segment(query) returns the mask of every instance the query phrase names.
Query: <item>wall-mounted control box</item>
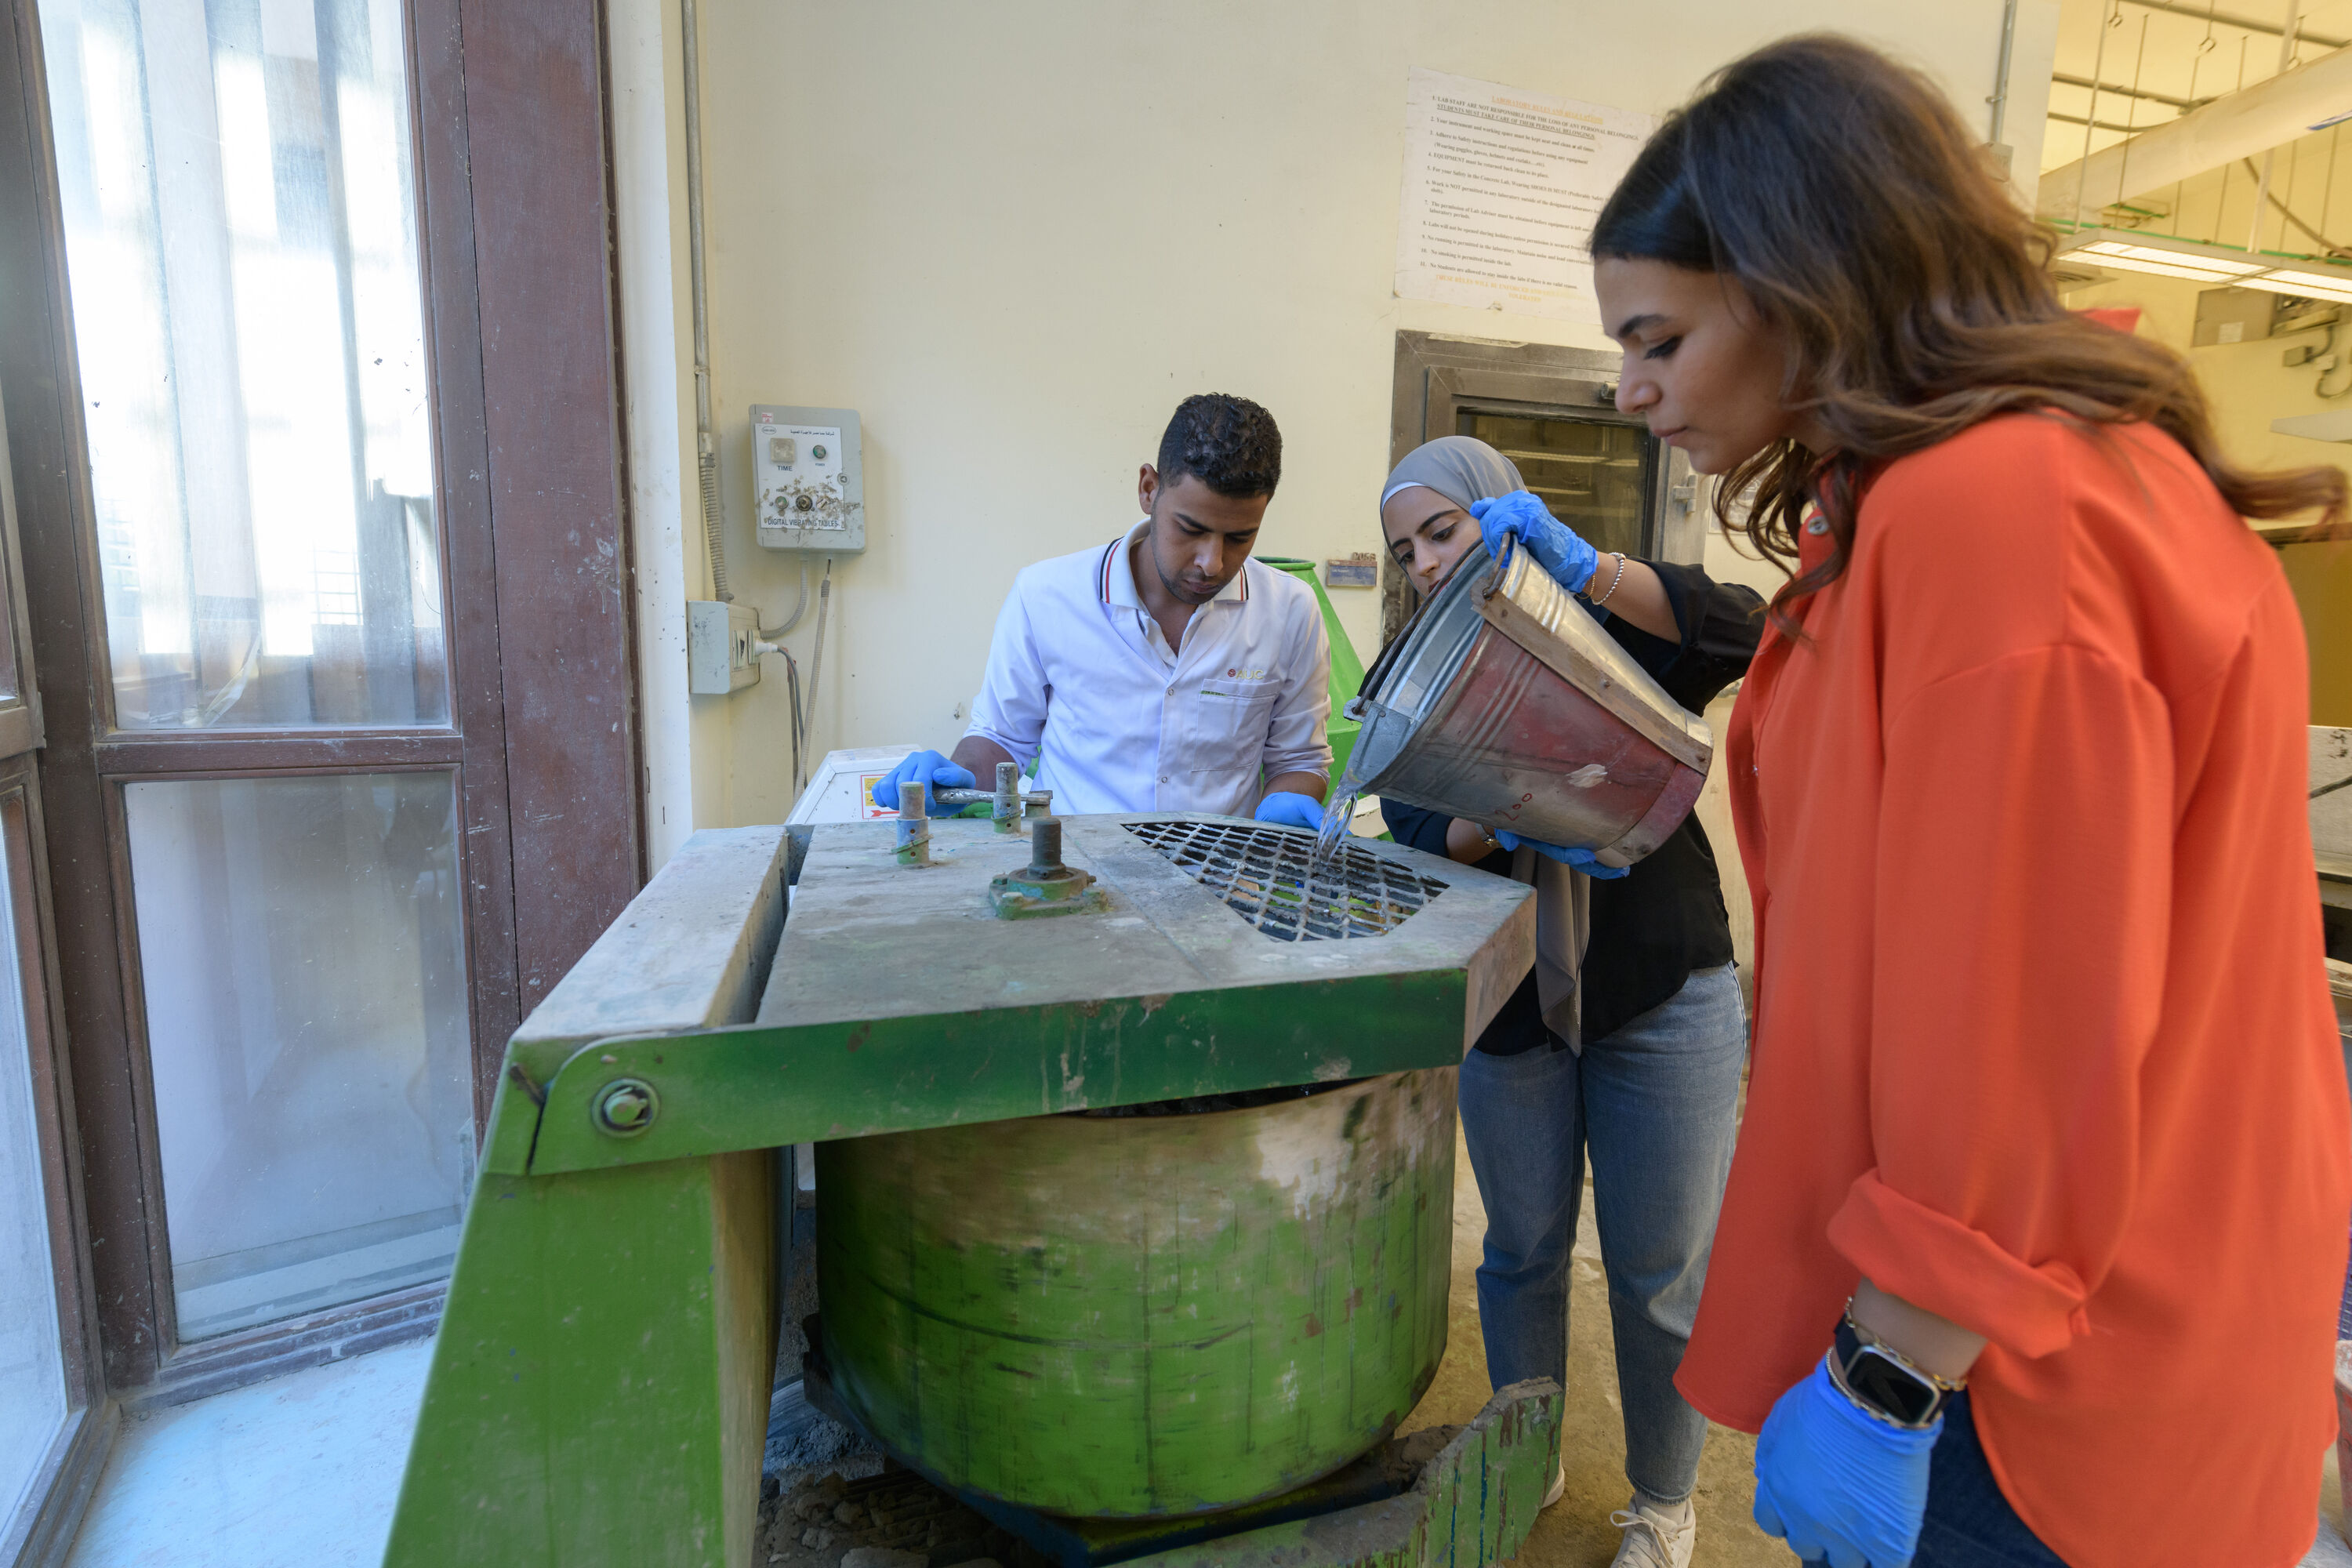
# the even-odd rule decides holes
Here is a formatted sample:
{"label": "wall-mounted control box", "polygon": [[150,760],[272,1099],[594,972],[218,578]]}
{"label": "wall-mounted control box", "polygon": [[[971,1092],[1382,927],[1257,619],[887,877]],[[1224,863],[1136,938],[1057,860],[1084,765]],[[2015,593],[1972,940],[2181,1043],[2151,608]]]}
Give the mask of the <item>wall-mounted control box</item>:
{"label": "wall-mounted control box", "polygon": [[780,405],[752,405],[751,415],[757,540],[762,547],[837,553],[862,552],[866,539],[859,416],[855,410]]}
{"label": "wall-mounted control box", "polygon": [[755,647],[758,632],[758,615],[755,607],[730,602],[688,601],[688,651],[690,694],[722,695],[760,681],[761,672]]}

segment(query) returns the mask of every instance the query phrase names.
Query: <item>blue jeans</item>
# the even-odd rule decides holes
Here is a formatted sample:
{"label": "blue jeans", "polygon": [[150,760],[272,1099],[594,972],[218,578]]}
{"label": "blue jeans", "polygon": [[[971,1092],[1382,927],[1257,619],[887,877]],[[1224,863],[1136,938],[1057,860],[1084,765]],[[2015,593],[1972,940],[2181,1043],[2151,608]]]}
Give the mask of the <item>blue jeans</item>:
{"label": "blue jeans", "polygon": [[1609,1289],[1630,1481],[1654,1500],[1675,1503],[1693,1491],[1707,1425],[1672,1385],[1693,1325],[1733,1148],[1748,1025],[1735,970],[1727,965],[1693,973],[1676,995],[1575,1054],[1544,1047],[1511,1057],[1470,1052],[1459,1075],[1464,1134],[1488,1219],[1477,1286],[1483,1339],[1493,1386],[1541,1376],[1566,1382],[1568,1278],[1589,1151],[1602,1257]]}
{"label": "blue jeans", "polygon": [[[2000,1490],[1977,1436],[1967,1394],[1963,1392],[1947,1406],[1944,1427],[1932,1451],[1927,1509],[1911,1568],[2065,1568],[2065,1563],[2030,1530]],[[1809,1568],[1823,1568],[1822,1560],[1809,1560]]]}

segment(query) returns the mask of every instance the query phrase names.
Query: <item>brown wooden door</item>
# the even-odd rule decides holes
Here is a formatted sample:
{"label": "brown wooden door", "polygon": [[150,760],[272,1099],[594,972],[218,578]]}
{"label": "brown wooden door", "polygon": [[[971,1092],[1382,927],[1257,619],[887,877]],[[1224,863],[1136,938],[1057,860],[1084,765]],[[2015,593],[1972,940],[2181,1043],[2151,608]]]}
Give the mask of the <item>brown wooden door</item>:
{"label": "brown wooden door", "polygon": [[43,735],[27,640],[16,515],[5,444],[0,444],[0,1563],[47,1562],[63,1552],[104,1456],[114,1416],[99,1373],[97,1321],[80,1192],[79,1156],[58,991],[54,917],[43,840],[42,798],[36,761]]}
{"label": "brown wooden door", "polygon": [[28,409],[14,428],[49,742],[42,765],[89,1190],[109,1384],[174,1398],[423,1331],[436,1311],[505,1037],[641,881],[601,123],[593,5],[484,9],[424,0],[15,0],[0,140],[0,386]]}

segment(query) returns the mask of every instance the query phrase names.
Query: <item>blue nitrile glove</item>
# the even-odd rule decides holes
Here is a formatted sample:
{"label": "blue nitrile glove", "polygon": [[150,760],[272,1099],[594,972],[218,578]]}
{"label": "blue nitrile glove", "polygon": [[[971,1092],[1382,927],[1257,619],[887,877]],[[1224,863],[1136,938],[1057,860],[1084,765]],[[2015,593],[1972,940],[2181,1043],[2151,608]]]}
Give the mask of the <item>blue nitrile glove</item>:
{"label": "blue nitrile glove", "polygon": [[936,799],[938,790],[975,787],[975,778],[971,772],[934,751],[919,750],[907,756],[890,773],[873,786],[871,793],[876,805],[888,810],[898,810],[899,784],[910,781],[922,782],[930,793],[926,816],[952,816],[966,808],[941,806]]}
{"label": "blue nitrile glove", "polygon": [[1261,800],[1254,815],[1256,820],[1319,831],[1325,813],[1325,804],[1303,794],[1284,791],[1268,794]]}
{"label": "blue nitrile glove", "polygon": [[1546,572],[1570,593],[1583,594],[1594,575],[1600,559],[1596,548],[1552,517],[1538,497],[1524,489],[1497,498],[1474,501],[1470,510],[1480,524],[1484,542],[1489,554],[1499,560],[1506,535],[1516,535]]}
{"label": "blue nitrile glove", "polygon": [[1630,867],[1610,867],[1601,864],[1591,850],[1579,847],[1563,847],[1521,837],[1507,830],[1495,831],[1496,841],[1507,850],[1515,850],[1523,844],[1542,855],[1577,869],[1596,879],[1614,879],[1627,876]]}
{"label": "blue nitrile glove", "polygon": [[1943,1423],[1915,1431],[1868,1415],[1838,1390],[1823,1363],[1780,1398],[1765,1423],[1756,1448],[1754,1521],[1769,1535],[1783,1538],[1801,1560],[1826,1560],[1835,1568],[1901,1568],[1914,1556],[1927,1497],[1930,1455]]}

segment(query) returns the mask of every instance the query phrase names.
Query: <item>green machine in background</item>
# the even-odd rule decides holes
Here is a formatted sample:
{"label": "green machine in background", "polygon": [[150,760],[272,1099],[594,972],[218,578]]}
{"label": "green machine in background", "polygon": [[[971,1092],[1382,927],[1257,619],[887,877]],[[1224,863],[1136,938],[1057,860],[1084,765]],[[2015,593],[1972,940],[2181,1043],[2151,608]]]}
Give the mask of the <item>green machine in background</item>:
{"label": "green machine in background", "polygon": [[1375,1476],[1366,1468],[1427,1386],[1444,1348],[1450,1261],[1454,1068],[1533,961],[1528,889],[1398,846],[1357,840],[1317,862],[1307,833],[1216,816],[1156,815],[751,828],[695,834],[511,1040],[385,1556],[394,1568],[741,1568],[751,1560],[777,1341],[779,1152],[817,1143],[820,1314],[813,1321],[809,1393],[875,1436],[897,1459],[1000,1520],[1028,1518],[1065,1563],[1475,1568],[1510,1557],[1533,1523],[1558,1459],[1559,1388],[1547,1381],[1505,1389],[1472,1425]]}
{"label": "green machine in background", "polygon": [[1309,560],[1260,555],[1258,561],[1299,578],[1312,589],[1319,605],[1329,645],[1331,715],[1327,732],[1334,753],[1331,778],[1335,784],[1342,776],[1361,725],[1341,715],[1346,703],[1359,693],[1366,671],[1323,585],[1315,574],[1314,563]]}

